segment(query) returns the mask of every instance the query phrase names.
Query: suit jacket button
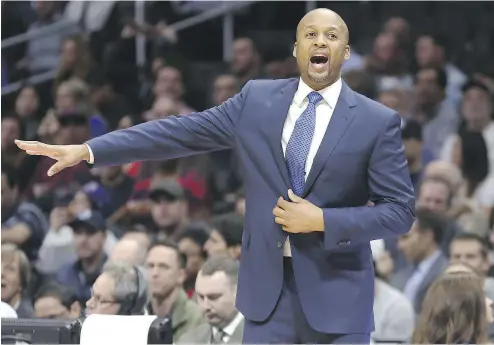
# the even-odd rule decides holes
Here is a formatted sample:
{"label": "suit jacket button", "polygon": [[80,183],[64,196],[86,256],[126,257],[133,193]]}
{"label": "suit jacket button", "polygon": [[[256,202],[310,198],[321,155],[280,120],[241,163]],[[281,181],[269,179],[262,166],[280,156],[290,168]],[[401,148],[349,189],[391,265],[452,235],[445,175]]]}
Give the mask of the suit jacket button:
{"label": "suit jacket button", "polygon": [[282,242],[278,242],[277,244],[279,249],[280,248],[284,245],[283,244]]}
{"label": "suit jacket button", "polygon": [[339,244],[337,245],[342,246],[346,246],[350,244],[350,241],[341,241],[337,243]]}

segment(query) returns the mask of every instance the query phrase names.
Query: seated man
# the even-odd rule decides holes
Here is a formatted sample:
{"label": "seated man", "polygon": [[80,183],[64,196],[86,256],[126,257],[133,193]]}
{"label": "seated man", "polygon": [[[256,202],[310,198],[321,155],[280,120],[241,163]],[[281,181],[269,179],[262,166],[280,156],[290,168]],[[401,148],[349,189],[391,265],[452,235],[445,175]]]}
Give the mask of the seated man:
{"label": "seated man", "polygon": [[34,308],[36,317],[46,319],[51,319],[74,320],[81,316],[81,306],[74,291],[68,287],[54,283],[48,283],[40,288],[35,297]]}
{"label": "seated man", "polygon": [[237,261],[227,256],[216,256],[207,260],[198,274],[196,281],[196,291],[198,304],[207,321],[186,332],[183,336],[179,338],[178,343],[187,344],[238,344],[242,342],[242,338],[244,326],[244,318],[241,313],[236,310],[235,303],[238,280],[239,265]]}
{"label": "seated man", "polygon": [[94,314],[117,315],[147,315],[146,309],[148,285],[143,273],[139,271],[140,269],[135,266],[122,262],[108,262],[103,268],[102,272],[93,285],[91,297],[86,304],[87,309],[86,312],[89,315]]}

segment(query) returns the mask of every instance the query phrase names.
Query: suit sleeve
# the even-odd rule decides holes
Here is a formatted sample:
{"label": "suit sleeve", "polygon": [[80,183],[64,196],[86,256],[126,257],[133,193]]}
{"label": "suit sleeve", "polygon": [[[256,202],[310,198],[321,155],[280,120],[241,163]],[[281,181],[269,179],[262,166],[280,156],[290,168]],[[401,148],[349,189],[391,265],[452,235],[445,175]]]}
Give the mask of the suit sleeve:
{"label": "suit sleeve", "polygon": [[130,128],[113,132],[88,141],[87,144],[93,154],[94,166],[101,166],[120,165],[136,161],[151,160],[164,160],[178,158],[213,151],[232,148],[234,144],[236,125],[240,118],[248,91],[252,82],[250,81],[244,87],[241,92],[219,106],[204,111],[181,116],[170,116],[164,119],[147,122]]}
{"label": "suit sleeve", "polygon": [[326,250],[332,250],[350,246],[366,244],[373,240],[391,237],[407,233],[410,229],[414,221],[415,195],[410,176],[402,142],[400,126],[401,122],[398,114],[394,114],[385,123],[371,155],[368,170],[368,182],[370,194],[370,199],[376,206],[368,206],[344,208],[329,208],[323,209],[324,225],[324,245]]}

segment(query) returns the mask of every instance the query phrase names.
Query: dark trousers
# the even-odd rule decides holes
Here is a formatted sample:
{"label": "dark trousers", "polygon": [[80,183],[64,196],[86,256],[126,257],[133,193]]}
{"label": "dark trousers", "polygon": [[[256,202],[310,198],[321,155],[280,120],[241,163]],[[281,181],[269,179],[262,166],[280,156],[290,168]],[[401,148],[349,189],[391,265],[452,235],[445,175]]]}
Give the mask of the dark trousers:
{"label": "dark trousers", "polygon": [[284,279],[282,291],[280,297],[274,310],[267,320],[260,322],[251,321],[246,319],[243,337],[243,344],[309,344],[370,344],[370,334],[366,333],[360,334],[328,334],[319,332],[313,329],[309,324],[305,316],[301,307],[295,282],[291,258],[284,258]]}

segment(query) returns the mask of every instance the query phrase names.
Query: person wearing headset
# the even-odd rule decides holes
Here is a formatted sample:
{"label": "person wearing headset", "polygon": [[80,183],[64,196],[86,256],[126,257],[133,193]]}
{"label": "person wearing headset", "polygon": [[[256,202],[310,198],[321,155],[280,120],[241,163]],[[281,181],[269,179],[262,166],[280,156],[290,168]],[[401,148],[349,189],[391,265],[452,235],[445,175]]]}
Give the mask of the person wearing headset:
{"label": "person wearing headset", "polygon": [[123,262],[108,262],[103,268],[102,272],[93,285],[91,293],[91,297],[86,303],[86,315],[96,314],[117,315],[147,315],[146,305],[148,300],[148,289],[147,282],[144,271],[139,267]]}

